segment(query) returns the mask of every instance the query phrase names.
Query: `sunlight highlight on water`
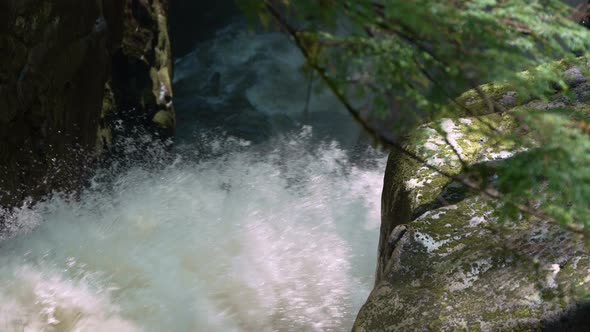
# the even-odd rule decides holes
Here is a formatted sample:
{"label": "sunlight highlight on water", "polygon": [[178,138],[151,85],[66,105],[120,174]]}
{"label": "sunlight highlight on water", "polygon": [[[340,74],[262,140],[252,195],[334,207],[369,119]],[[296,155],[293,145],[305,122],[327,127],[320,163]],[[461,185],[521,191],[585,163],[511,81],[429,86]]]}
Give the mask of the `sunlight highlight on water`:
{"label": "sunlight highlight on water", "polygon": [[298,134],[277,139],[270,150],[212,140],[206,144],[225,150],[220,156],[195,162],[188,146],[166,167],[157,171],[138,166],[106,184],[96,185],[77,200],[56,196],[32,208],[25,207],[15,212],[11,220],[13,237],[0,242],[0,331],[341,331],[350,329],[355,315],[371,288],[379,221],[379,200],[385,159],[378,153],[369,153],[362,165],[355,165],[335,142],[310,147],[310,128]]}

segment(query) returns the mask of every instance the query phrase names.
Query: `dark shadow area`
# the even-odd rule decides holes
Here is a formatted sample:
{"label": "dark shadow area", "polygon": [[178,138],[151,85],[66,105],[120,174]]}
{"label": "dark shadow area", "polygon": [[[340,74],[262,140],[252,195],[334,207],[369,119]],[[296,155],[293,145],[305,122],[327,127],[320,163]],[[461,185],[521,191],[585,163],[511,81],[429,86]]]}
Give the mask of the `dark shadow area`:
{"label": "dark shadow area", "polygon": [[232,17],[238,14],[238,10],[233,0],[202,1],[190,0],[176,0],[170,2],[170,34],[173,54],[175,59],[183,56],[190,52],[198,41],[211,38],[216,30],[228,24]]}
{"label": "dark shadow area", "polygon": [[176,142],[193,144],[203,132],[219,137],[230,136],[246,140],[255,144],[264,143],[279,135],[300,132],[305,124],[313,127],[313,141],[320,143],[335,140],[346,150],[365,152],[367,145],[366,137],[342,106],[322,84],[321,80],[301,71],[304,60],[296,46],[283,34],[263,29],[244,19],[232,0],[224,0],[216,3],[204,4],[183,0],[171,4],[170,28],[175,75],[173,83],[176,118]]}
{"label": "dark shadow area", "polygon": [[542,331],[547,332],[584,332],[590,330],[590,302],[586,302],[576,306],[568,312],[555,320],[543,324]]}

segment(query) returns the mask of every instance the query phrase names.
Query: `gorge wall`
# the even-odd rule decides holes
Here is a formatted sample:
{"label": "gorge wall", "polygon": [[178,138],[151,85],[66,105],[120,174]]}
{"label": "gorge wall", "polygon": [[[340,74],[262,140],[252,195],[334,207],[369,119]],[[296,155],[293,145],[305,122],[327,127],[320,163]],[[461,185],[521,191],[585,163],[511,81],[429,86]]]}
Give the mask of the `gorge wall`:
{"label": "gorge wall", "polygon": [[[358,316],[352,331],[586,331],[588,324],[588,307],[587,296],[590,285],[590,256],[583,240],[553,223],[523,214],[520,219],[502,223],[495,213],[497,205],[485,195],[471,191],[405,154],[391,153],[385,174],[382,201],[382,216],[378,263],[375,287]],[[552,110],[558,112],[568,108],[589,116],[590,84],[578,67],[565,67],[564,79],[571,89],[571,94],[557,92],[548,100],[519,100],[514,89],[507,85],[486,85],[482,87],[494,101],[504,106],[508,112],[443,119],[438,123],[425,124],[416,129],[406,142],[407,150],[424,160],[427,164],[453,176],[465,175],[461,160],[467,165],[490,165],[523,153],[522,147],[500,140],[493,132],[510,133],[523,140],[528,139],[514,120],[522,113]],[[475,91],[468,91],[457,100],[476,111],[484,102]]]}
{"label": "gorge wall", "polygon": [[39,198],[53,190],[70,190],[79,186],[99,157],[106,152],[118,135],[141,128],[167,137],[173,134],[175,121],[172,103],[170,43],[167,28],[168,0],[106,0],[84,1],[62,0],[11,0],[0,2],[0,56],[4,61],[0,63],[0,207],[9,207],[18,204],[28,197]]}

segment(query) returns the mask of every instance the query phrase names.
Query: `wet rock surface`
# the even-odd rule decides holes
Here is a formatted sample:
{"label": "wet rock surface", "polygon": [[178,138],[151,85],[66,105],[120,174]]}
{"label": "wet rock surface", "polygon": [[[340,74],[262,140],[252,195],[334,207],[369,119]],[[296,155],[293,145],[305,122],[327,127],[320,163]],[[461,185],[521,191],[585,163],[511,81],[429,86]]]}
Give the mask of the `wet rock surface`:
{"label": "wet rock surface", "polygon": [[[129,117],[136,125],[159,131],[165,136],[173,132],[174,118],[171,105],[170,62],[170,49],[167,32],[167,1],[113,1],[28,0],[24,1],[3,1],[0,5],[0,55],[4,61],[0,65],[0,206],[9,207],[18,204],[28,197],[36,199],[53,190],[69,190],[81,185],[94,164],[97,155],[107,150],[113,141],[113,124],[120,118]],[[130,116],[122,110],[134,112],[142,116]],[[126,75],[123,79],[118,73]]]}

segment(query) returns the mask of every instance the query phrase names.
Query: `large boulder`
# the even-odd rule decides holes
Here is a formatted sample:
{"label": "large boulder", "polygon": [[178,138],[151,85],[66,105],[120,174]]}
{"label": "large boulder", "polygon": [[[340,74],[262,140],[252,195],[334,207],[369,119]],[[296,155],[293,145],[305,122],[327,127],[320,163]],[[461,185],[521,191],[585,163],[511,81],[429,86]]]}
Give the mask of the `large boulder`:
{"label": "large boulder", "polygon": [[539,330],[549,323],[558,321],[576,306],[582,294],[590,289],[590,258],[582,241],[577,240],[555,225],[533,219],[522,220],[516,223],[499,225],[493,216],[493,207],[482,197],[471,197],[451,205],[428,211],[409,224],[396,227],[391,235],[393,247],[382,277],[359,314],[354,331],[492,331],[517,330],[522,331]]}
{"label": "large boulder", "polygon": [[[575,67],[566,71],[573,94],[557,94],[548,101],[530,100],[504,103],[511,110],[505,114],[491,113],[483,116],[444,120],[422,126],[409,138],[405,147],[411,154],[426,161],[426,165],[405,154],[392,153],[386,169],[382,200],[382,221],[375,288],[357,318],[353,331],[457,331],[537,330],[549,327],[568,328],[570,313],[582,303],[583,296],[590,290],[590,257],[583,242],[558,226],[532,218],[500,223],[494,216],[494,205],[485,197],[473,193],[427,166],[434,166],[449,175],[461,175],[465,166],[508,158],[520,152],[511,142],[491,138],[490,131],[517,133],[513,114],[571,106],[587,114],[590,86]],[[473,104],[482,103],[471,91],[462,100]],[[507,89],[493,96],[500,99],[512,95]]]}
{"label": "large boulder", "polygon": [[408,151],[427,162],[424,164],[406,154],[394,153],[390,155],[385,173],[382,197],[382,220],[380,236],[378,265],[376,279],[381,280],[390,255],[393,250],[391,235],[396,226],[410,223],[415,217],[440,203],[439,196],[445,187],[452,191],[451,180],[434,169],[442,170],[448,175],[458,175],[463,171],[463,164],[471,164],[492,159],[497,159],[510,155],[510,146],[489,138],[491,130],[508,130],[513,127],[513,119],[508,115],[490,114],[478,118],[444,119],[440,123],[422,126],[415,131],[406,147]]}
{"label": "large boulder", "polygon": [[[0,55],[3,60],[0,64],[0,207],[14,206],[27,197],[38,198],[53,190],[69,190],[79,186],[99,155],[112,143],[112,124],[128,110],[143,114],[150,119],[139,125],[156,128],[170,135],[174,125],[174,115],[171,105],[170,77],[171,73],[170,50],[166,26],[167,1],[119,0],[76,1],[71,0],[10,0],[0,2]],[[120,77],[132,71],[136,77]]]}

